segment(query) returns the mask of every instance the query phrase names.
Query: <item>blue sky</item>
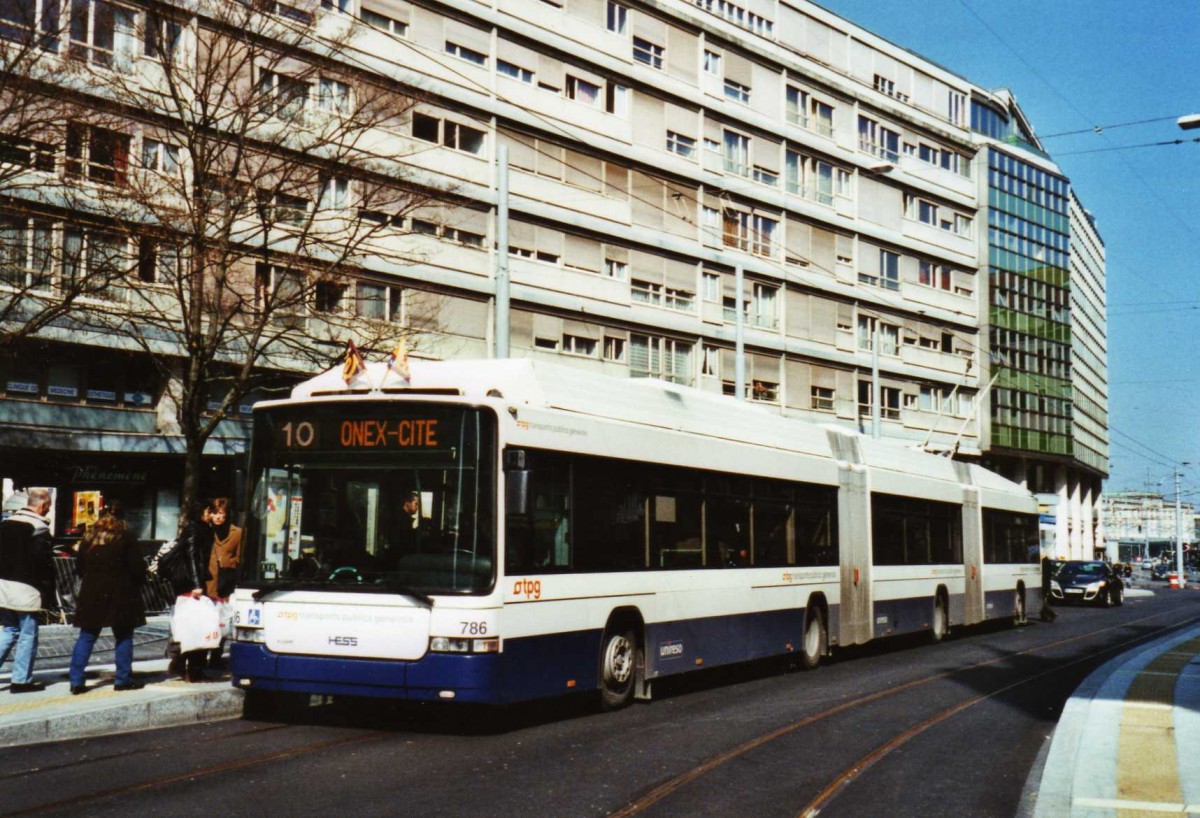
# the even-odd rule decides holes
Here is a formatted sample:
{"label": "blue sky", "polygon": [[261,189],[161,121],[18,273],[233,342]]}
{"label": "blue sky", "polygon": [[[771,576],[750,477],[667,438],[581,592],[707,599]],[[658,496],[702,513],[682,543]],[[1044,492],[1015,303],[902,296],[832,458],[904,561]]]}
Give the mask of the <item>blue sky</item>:
{"label": "blue sky", "polygon": [[[1076,152],[1198,137],[1200,131],[1179,131],[1173,118],[1200,111],[1200,2],[1196,0],[1004,0],[988,2],[981,0],[820,0],[829,10],[982,86],[1010,89],[1098,224],[1107,248],[1111,471],[1106,490],[1150,488],[1173,496],[1173,470],[1183,462],[1183,499],[1200,502],[1200,143],[1083,153]],[[1102,133],[1050,136],[1102,125]],[[1109,126],[1170,117],[1165,121],[1122,127]]]}

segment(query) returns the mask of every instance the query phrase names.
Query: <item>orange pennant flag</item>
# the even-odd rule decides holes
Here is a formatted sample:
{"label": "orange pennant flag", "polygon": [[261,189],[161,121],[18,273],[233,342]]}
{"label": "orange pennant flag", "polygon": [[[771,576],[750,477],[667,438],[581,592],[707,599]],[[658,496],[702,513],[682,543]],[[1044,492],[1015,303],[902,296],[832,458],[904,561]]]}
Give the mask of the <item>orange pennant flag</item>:
{"label": "orange pennant flag", "polygon": [[342,375],[344,381],[348,385],[361,373],[365,371],[366,367],[365,361],[353,340],[349,340]]}
{"label": "orange pennant flag", "polygon": [[406,343],[403,337],[397,343],[389,357],[388,366],[389,371],[393,370],[405,380],[409,380],[411,376]]}

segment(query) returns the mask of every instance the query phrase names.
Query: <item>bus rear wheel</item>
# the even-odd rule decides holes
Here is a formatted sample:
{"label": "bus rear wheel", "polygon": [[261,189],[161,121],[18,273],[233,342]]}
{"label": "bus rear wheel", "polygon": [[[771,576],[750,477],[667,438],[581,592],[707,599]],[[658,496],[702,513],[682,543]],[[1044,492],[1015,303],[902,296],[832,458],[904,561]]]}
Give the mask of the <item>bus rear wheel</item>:
{"label": "bus rear wheel", "polygon": [[820,609],[816,607],[810,607],[807,614],[802,643],[801,662],[804,669],[809,670],[816,669],[819,665],[822,657],[826,652],[828,638],[823,615]]}
{"label": "bus rear wheel", "polygon": [[633,630],[626,627],[605,632],[601,657],[600,690],[600,703],[603,710],[610,711],[625,707],[632,701],[636,674],[637,647],[636,636]]}
{"label": "bus rear wheel", "polygon": [[940,595],[935,599],[930,634],[930,641],[935,644],[943,641],[948,631],[948,620],[944,601]]}

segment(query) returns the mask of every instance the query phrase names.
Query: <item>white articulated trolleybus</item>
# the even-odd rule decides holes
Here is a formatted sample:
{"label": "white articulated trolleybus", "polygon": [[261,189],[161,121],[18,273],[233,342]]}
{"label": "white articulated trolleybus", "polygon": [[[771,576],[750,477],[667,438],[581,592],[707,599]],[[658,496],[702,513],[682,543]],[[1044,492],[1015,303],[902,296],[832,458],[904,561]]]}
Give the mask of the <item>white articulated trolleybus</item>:
{"label": "white articulated trolleybus", "polygon": [[373,363],[349,387],[335,369],[294,388],[291,398],[256,405],[251,460],[252,494],[232,656],[233,681],[262,705],[287,692],[500,704],[593,689],[607,708],[649,695],[654,680],[689,670],[791,653],[811,668],[831,647],[926,630],[936,642],[953,626],[1003,617],[1019,622],[1041,600],[1036,503],[1028,491],[980,467],[862,437],[850,431],[793,420],[752,405],[659,381],[610,378],[526,359],[412,363],[409,379]]}

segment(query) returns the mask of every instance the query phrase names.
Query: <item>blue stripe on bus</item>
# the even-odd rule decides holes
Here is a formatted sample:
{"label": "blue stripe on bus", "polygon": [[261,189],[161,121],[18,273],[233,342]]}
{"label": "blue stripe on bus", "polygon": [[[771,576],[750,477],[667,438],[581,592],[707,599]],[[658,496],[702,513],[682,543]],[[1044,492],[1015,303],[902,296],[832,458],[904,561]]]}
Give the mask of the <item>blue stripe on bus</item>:
{"label": "blue stripe on bus", "polygon": [[[874,602],[874,638],[917,632],[930,629],[933,617],[934,599],[931,595],[893,600],[879,601]],[[964,598],[963,594],[950,594],[948,601],[949,605],[947,613],[950,618],[948,625],[952,623],[957,624],[963,622]]]}

